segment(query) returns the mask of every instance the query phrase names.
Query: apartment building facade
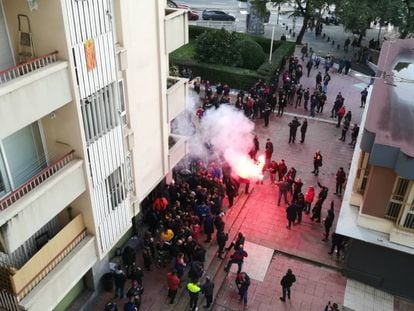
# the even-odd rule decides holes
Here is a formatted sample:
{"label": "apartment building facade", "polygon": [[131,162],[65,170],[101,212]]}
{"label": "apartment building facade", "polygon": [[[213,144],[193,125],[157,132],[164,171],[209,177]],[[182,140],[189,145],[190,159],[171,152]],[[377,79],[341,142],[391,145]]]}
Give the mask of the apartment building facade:
{"label": "apartment building facade", "polygon": [[131,229],[131,219],[139,213],[142,201],[187,153],[186,138],[171,132],[171,123],[185,109],[187,92],[187,79],[168,76],[168,53],[188,42],[188,22],[185,10],[167,8],[166,1],[106,0],[60,0],[56,1],[26,0],[0,0],[0,290],[0,306],[9,310],[58,310],[64,307],[59,303],[70,293],[81,291],[85,286],[95,289],[102,274],[109,270],[109,253]]}
{"label": "apartment building facade", "polygon": [[345,271],[348,277],[353,278],[396,295],[414,298],[413,286],[414,280],[414,122],[412,89],[414,85],[414,39],[384,41],[378,65],[379,71],[371,92],[369,102],[362,120],[360,134],[356,145],[345,194],[337,226],[336,232],[351,238],[347,251],[345,262]]}

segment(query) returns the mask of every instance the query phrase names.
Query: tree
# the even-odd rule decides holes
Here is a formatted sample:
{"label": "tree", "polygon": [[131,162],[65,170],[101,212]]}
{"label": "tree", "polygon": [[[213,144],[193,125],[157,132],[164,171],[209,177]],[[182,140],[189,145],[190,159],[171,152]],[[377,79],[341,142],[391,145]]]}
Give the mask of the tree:
{"label": "tree", "polygon": [[[320,19],[321,12],[334,2],[331,0],[293,0],[295,7],[293,11],[290,15],[290,17],[303,17],[303,21],[301,29],[296,39],[296,44],[302,44],[302,40],[306,30],[308,24],[311,19]],[[270,1],[276,5],[280,5],[286,3],[290,3],[293,1],[281,0],[272,0]]]}

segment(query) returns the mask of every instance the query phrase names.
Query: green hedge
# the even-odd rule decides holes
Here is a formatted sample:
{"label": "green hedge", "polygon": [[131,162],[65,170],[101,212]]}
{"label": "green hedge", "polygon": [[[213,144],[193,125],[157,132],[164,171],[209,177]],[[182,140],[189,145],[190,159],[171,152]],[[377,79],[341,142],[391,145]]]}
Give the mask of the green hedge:
{"label": "green hedge", "polygon": [[267,77],[259,76],[255,70],[243,69],[244,68],[233,67],[218,65],[199,63],[193,60],[174,60],[171,64],[179,66],[181,71],[181,68],[189,68],[192,70],[193,76],[201,76],[203,79],[208,80],[212,83],[220,82],[229,84],[231,88],[241,89],[246,90],[250,89],[258,79],[266,79]]}
{"label": "green hedge", "polygon": [[[249,38],[255,41],[260,45],[261,45],[265,53],[268,53],[270,50],[271,41],[270,39],[259,36],[248,34],[239,34],[245,38]],[[193,25],[189,25],[189,38],[190,40],[194,40],[201,34],[207,30],[210,30],[211,28]],[[280,41],[274,41],[273,47],[272,48],[273,53],[281,43]]]}
{"label": "green hedge", "polygon": [[257,73],[262,76],[269,76],[269,77],[273,74],[275,70],[280,68],[280,65],[282,60],[284,56],[289,57],[294,53],[295,47],[295,43],[293,42],[282,42],[278,48],[273,52],[271,59],[271,64],[267,61],[262,64],[257,70]]}

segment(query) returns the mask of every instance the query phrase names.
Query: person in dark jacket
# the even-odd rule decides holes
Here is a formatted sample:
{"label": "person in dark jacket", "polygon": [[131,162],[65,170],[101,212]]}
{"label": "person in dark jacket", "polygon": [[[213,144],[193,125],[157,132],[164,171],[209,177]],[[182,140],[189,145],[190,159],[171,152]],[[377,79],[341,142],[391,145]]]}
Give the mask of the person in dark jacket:
{"label": "person in dark jacket", "polygon": [[289,134],[289,144],[291,143],[295,143],[297,130],[298,128],[301,124],[298,120],[297,117],[294,117],[293,119],[288,125],[290,129]]}
{"label": "person in dark jacket", "polygon": [[211,281],[209,276],[206,276],[206,277],[205,281],[201,287],[201,291],[204,295],[206,299],[206,304],[204,307],[204,308],[208,308],[211,306],[213,299],[214,286],[214,282]]}
{"label": "person in dark jacket", "polygon": [[312,210],[312,215],[310,219],[313,221],[314,220],[316,220],[316,222],[320,223],[321,219],[321,213],[323,200],[319,198],[316,202]]}
{"label": "person in dark jacket", "polygon": [[205,241],[205,243],[207,243],[211,242],[212,236],[212,235],[214,232],[214,224],[213,219],[211,215],[212,214],[207,214],[204,220],[204,232],[206,233],[207,237],[207,238]]}
{"label": "person in dark jacket", "polygon": [[232,241],[232,242],[228,248],[225,249],[228,250],[229,250],[234,247],[235,252],[236,251],[244,244],[245,240],[245,238],[242,232],[239,232],[237,236],[236,240]]}
{"label": "person in dark jacket", "polygon": [[329,211],[328,209],[328,214],[324,221],[325,233],[323,241],[327,241],[329,236],[330,228],[331,228],[335,217],[334,210],[334,201],[331,201],[331,205]]}
{"label": "person in dark jacket", "polygon": [[125,272],[121,269],[122,268],[118,265],[114,274],[115,294],[114,298],[120,297],[119,298],[123,299],[124,295],[124,288],[127,278]]}
{"label": "person in dark jacket", "polygon": [[247,299],[248,289],[251,283],[250,281],[250,277],[244,272],[238,274],[236,279],[236,283],[239,293],[240,298],[241,302],[243,300],[245,308],[247,305]]}
{"label": "person in dark jacket", "polygon": [[284,302],[285,302],[286,298],[286,294],[289,300],[290,299],[291,293],[291,287],[296,280],[295,275],[293,274],[291,269],[288,269],[287,273],[283,277],[280,282],[280,284],[282,287],[282,297],[280,297],[280,300]]}
{"label": "person in dark jacket", "polygon": [[286,209],[286,215],[288,223],[287,228],[287,229],[291,229],[292,222],[293,224],[295,220],[297,215],[297,207],[295,203],[291,203]]}
{"label": "person in dark jacket", "polygon": [[330,255],[332,255],[336,247],[337,251],[337,258],[341,257],[340,256],[340,251],[342,250],[344,243],[344,236],[341,235],[334,232],[331,237],[332,244],[330,252],[327,253]]}
{"label": "person in dark jacket", "polygon": [[278,206],[280,206],[280,202],[283,195],[285,203],[286,204],[288,204],[287,194],[288,194],[290,187],[290,185],[285,176],[282,181],[276,183],[276,184],[279,188],[278,199]]}
{"label": "person in dark jacket", "polygon": [[218,258],[223,259],[222,255],[224,252],[225,245],[228,239],[228,234],[223,231],[225,230],[218,230],[216,236],[218,246],[218,250],[217,252]]}
{"label": "person in dark jacket", "polygon": [[243,250],[243,245],[240,245],[240,248],[231,255],[231,259],[227,264],[224,269],[228,273],[231,267],[235,262],[238,266],[238,270],[237,273],[240,273],[241,271],[245,256],[246,257],[248,257],[248,253],[247,252]]}
{"label": "person in dark jacket", "polygon": [[300,129],[301,134],[301,138],[300,143],[304,143],[307,130],[308,124],[307,119],[305,118],[302,123],[302,125]]}
{"label": "person in dark jacket", "polygon": [[319,172],[319,168],[321,167],[323,162],[323,158],[319,150],[317,150],[315,154],[313,159],[314,171],[311,172],[314,173],[315,176],[318,176]]}
{"label": "person in dark jacket", "polygon": [[302,214],[305,207],[305,200],[304,196],[302,192],[301,191],[298,195],[297,202],[296,200],[297,210],[297,223],[300,224],[302,220]]}
{"label": "person in dark jacket", "polygon": [[343,186],[346,180],[346,174],[344,171],[343,167],[340,167],[336,174],[336,191],[334,194],[339,196],[339,198],[342,194],[342,192]]}

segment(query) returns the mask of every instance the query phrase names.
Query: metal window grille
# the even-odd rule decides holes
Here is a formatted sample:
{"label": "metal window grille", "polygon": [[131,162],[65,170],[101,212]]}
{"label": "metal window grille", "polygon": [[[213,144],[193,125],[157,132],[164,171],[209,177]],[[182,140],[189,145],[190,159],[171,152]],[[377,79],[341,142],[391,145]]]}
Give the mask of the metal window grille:
{"label": "metal window grille", "polygon": [[410,181],[399,177],[396,182],[394,188],[394,189],[389,202],[385,217],[390,219],[395,220],[397,219],[401,211],[403,206],[405,205],[405,201],[409,187],[410,183]]}

